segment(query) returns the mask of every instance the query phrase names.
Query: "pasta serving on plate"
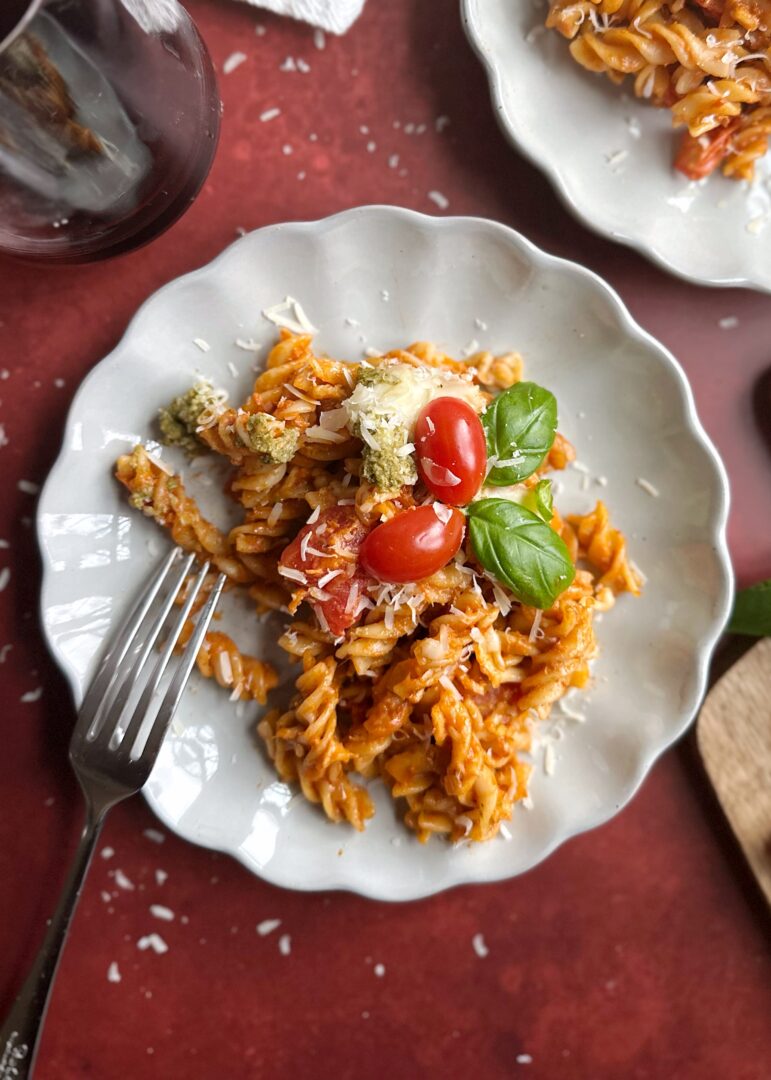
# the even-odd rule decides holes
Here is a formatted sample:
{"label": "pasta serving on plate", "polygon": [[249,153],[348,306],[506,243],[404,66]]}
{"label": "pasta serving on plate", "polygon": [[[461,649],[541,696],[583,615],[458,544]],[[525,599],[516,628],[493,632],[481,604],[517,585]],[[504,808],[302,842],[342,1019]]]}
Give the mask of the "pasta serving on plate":
{"label": "pasta serving on plate", "polygon": [[771,0],[551,0],[546,24],[570,39],[570,51],[575,60],[590,71],[604,73],[617,83],[632,75],[635,94],[654,105],[671,109],[674,126],[685,129],[674,166],[691,179],[700,180],[719,168],[729,177],[751,181],[756,161],[767,152],[771,121]]}
{"label": "pasta serving on plate", "polygon": [[[596,647],[592,618],[625,592],[639,593],[640,578],[602,501],[585,515],[563,518],[553,504],[551,474],[574,460],[574,448],[557,430],[557,401],[549,391],[524,379],[521,357],[481,352],[462,362],[429,344],[420,343],[354,364],[315,354],[311,336],[283,330],[244,404],[232,408],[210,384],[202,381],[160,413],[163,437],[193,453],[209,451],[230,461],[227,494],[242,511],[242,522],[226,533],[206,520],[182,483],[154,453],[141,445],[118,460],[116,473],[133,505],[165,527],[180,546],[206,558],[252,599],[258,613],[276,611],[290,614],[279,644],[298,665],[295,696],[287,708],[267,711],[258,728],[279,776],[299,788],[333,820],[362,828],[374,809],[361,778],[379,777],[406,806],[405,822],[424,841],[434,833],[480,841],[493,837],[527,790],[534,730],[560,697],[587,684]],[[265,702],[278,677],[270,665],[241,651],[226,634],[211,631],[198,658],[199,669],[239,697]]]}

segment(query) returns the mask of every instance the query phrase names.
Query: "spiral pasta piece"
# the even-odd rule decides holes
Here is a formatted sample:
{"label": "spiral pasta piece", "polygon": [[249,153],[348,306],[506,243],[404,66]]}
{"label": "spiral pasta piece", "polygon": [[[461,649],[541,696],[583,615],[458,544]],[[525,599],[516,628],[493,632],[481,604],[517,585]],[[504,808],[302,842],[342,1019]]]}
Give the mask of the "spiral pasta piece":
{"label": "spiral pasta piece", "polygon": [[602,572],[598,587],[608,586],[615,595],[628,591],[639,596],[641,585],[641,576],[628,559],[625,540],[622,534],[610,525],[608,509],[600,499],[592,512],[585,515],[572,515],[567,519],[575,531],[579,546],[579,555]]}
{"label": "spiral pasta piece", "polygon": [[616,83],[632,75],[635,95],[671,111],[674,126],[686,128],[687,134],[674,165],[691,179],[701,179],[719,166],[729,178],[753,179],[755,162],[767,152],[769,130],[767,110],[771,103],[771,1],[765,0],[552,0],[545,24],[569,38],[572,57],[590,72],[602,73]]}
{"label": "spiral pasta piece", "polygon": [[142,446],[137,446],[130,454],[121,456],[116,465],[116,477],[131,494],[130,503],[168,530],[174,542],[187,551],[210,560],[236,584],[249,584],[254,576],[237,556],[227,536],[203,517],[195,501],[186,495],[182,480],[157,464]]}

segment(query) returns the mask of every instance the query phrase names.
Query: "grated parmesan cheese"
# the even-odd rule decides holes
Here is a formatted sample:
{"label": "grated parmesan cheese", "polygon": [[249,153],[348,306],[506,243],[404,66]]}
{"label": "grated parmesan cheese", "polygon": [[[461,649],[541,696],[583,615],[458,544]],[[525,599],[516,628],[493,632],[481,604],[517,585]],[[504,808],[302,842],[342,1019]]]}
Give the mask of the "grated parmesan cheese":
{"label": "grated parmesan cheese", "polygon": [[341,569],[335,569],[329,571],[318,580],[318,589],[322,589],[329,582],[345,572]]}
{"label": "grated parmesan cheese", "polygon": [[482,933],[476,933],[472,938],[472,946],[475,953],[479,958],[484,958],[488,956],[489,950],[486,944]]}
{"label": "grated parmesan cheese", "polygon": [[338,443],[347,441],[348,436],[336,430],[331,430],[320,425],[315,425],[308,428],[305,433],[307,441]]}
{"label": "grated parmesan cheese", "polygon": [[439,465],[429,458],[423,456],[421,464],[426,476],[431,483],[439,485],[445,485],[451,487],[458,486],[461,482],[461,478],[459,477],[448,468]]}
{"label": "grated parmesan cheese", "polygon": [[533,621],[528,637],[529,643],[535,641],[538,635],[543,614],[542,609],[537,609]]}
{"label": "grated parmesan cheese", "polygon": [[288,566],[279,565],[278,570],[281,575],[295,581],[299,582],[300,584],[307,585],[308,583],[306,575],[300,571]]}
{"label": "grated parmesan cheese", "polygon": [[[299,302],[291,296],[286,296],[284,301],[269,308],[263,309],[262,315],[276,326],[287,329],[294,333],[301,334],[314,334],[318,332],[308,318]],[[273,115],[279,115],[280,109],[272,110]],[[261,119],[272,118],[262,114]]]}
{"label": "grated parmesan cheese", "polygon": [[242,52],[234,52],[227,57],[223,64],[223,74],[227,75],[231,73],[248,59],[247,55]]}
{"label": "grated parmesan cheese", "polygon": [[441,503],[435,502],[432,505],[436,516],[443,524],[447,524],[450,520],[452,516],[452,512],[451,508]]}
{"label": "grated parmesan cheese", "polygon": [[213,665],[220,680],[227,686],[231,686],[234,680],[232,665],[230,656],[226,651],[222,651],[216,654]]}
{"label": "grated parmesan cheese", "polygon": [[660,495],[660,491],[649,481],[642,477],[635,478],[638,486],[653,498],[658,498]]}

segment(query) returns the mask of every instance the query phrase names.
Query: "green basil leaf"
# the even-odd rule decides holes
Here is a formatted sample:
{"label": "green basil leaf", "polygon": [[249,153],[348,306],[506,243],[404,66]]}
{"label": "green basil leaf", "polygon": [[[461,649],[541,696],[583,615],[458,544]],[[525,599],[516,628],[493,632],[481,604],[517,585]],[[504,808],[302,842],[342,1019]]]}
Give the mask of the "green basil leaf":
{"label": "green basil leaf", "polygon": [[553,443],[557,425],[557,401],[552,393],[532,382],[520,382],[497,396],[481,416],[487,439],[488,458],[494,461],[486,483],[496,486],[509,486],[520,482],[536,471],[548,453]]}
{"label": "green basil leaf", "polygon": [[545,479],[538,482],[538,484],[525,495],[520,504],[530,510],[549,525],[553,516],[553,501],[552,484],[550,480]]}
{"label": "green basil leaf", "polygon": [[481,564],[503,584],[507,586],[522,603],[547,610],[574,579],[575,567],[564,542],[544,521],[525,507],[505,499],[492,498],[472,502],[467,509],[469,532],[473,551]]}
{"label": "green basil leaf", "polygon": [[729,631],[740,634],[755,636],[771,636],[771,580],[767,580],[749,588],[739,591],[736,597],[733,613],[728,627]]}

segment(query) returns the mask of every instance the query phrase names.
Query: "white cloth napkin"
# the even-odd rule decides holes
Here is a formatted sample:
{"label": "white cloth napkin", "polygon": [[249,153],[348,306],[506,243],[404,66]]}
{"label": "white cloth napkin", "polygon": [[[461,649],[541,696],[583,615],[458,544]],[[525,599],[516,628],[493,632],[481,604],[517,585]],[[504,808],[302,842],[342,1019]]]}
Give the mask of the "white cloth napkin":
{"label": "white cloth napkin", "polygon": [[245,0],[250,4],[309,23],[314,26],[336,34],[342,34],[346,32],[361,13],[365,0]]}

